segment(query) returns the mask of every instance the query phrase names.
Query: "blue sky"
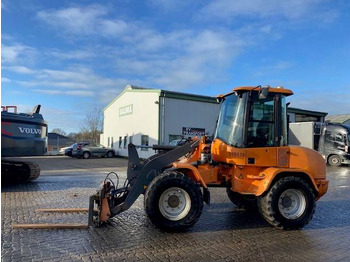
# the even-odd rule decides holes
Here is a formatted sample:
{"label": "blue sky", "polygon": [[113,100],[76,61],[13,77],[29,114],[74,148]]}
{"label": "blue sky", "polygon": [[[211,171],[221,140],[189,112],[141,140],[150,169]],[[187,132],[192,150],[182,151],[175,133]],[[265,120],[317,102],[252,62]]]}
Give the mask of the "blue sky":
{"label": "blue sky", "polygon": [[2,0],[1,5],[1,105],[18,105],[21,110],[28,111],[37,104],[41,104],[44,117],[49,123],[49,130],[60,128],[68,132],[76,132],[87,111],[97,108],[103,108],[118,95],[126,84],[213,96],[229,91],[236,86],[281,85],[294,91],[295,95],[289,98],[292,107],[327,112],[331,115],[336,114],[350,113],[350,0],[295,0],[291,1],[269,0],[256,0],[178,1],[168,0],[70,1]]}

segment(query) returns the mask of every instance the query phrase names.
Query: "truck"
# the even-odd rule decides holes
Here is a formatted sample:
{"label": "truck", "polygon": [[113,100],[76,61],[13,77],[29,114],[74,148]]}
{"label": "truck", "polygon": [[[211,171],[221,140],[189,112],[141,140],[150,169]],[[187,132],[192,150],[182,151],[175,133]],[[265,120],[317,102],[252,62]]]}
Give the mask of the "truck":
{"label": "truck", "polygon": [[329,165],[333,166],[348,165],[350,164],[350,126],[342,124],[315,122],[298,122],[298,123],[289,123],[289,144],[307,147],[318,151]]}
{"label": "truck", "polygon": [[228,198],[235,204],[243,206],[254,206],[271,226],[282,229],[301,229],[310,222],[315,211],[317,201],[327,192],[326,165],[322,156],[311,148],[288,145],[288,124],[286,108],[286,98],[294,93],[290,90],[280,87],[260,86],[236,87],[231,92],[217,97],[221,107],[214,137],[211,141],[205,136],[193,139],[180,146],[152,145],[158,153],[145,160],[140,159],[135,146],[131,142],[128,146],[129,159],[126,180],[122,186],[116,173],[109,173],[95,194],[90,196],[88,221],[90,226],[101,226],[113,217],[129,209],[140,195],[144,195],[145,212],[155,226],[166,231],[181,231],[192,227],[198,220],[202,212],[204,203],[210,205],[210,187],[226,188]]}
{"label": "truck", "polygon": [[32,181],[38,178],[40,174],[40,168],[38,164],[30,161],[20,161],[8,157],[29,156],[37,156],[46,154],[48,141],[47,136],[47,122],[45,121],[40,113],[41,105],[36,105],[31,113],[17,113],[17,106],[1,106],[2,109],[1,114],[1,176],[2,182],[11,183],[27,182]]}

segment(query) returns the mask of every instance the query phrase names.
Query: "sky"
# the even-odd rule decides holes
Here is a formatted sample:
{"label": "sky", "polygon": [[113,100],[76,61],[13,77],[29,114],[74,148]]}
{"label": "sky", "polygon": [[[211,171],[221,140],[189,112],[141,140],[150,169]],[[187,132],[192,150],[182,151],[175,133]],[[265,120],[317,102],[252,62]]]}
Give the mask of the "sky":
{"label": "sky", "polygon": [[1,0],[1,105],[18,105],[20,111],[30,111],[37,103],[42,105],[41,113],[48,122],[50,130],[58,127],[68,133],[77,132],[88,111],[106,107],[129,84],[145,87],[212,96],[227,93],[237,86],[279,85],[292,90],[295,94],[289,98],[290,106],[309,110],[326,112],[330,115],[350,113],[350,0],[295,0],[291,1],[269,0],[190,0],[186,1],[160,0],[116,0],[112,1],[64,0]]}

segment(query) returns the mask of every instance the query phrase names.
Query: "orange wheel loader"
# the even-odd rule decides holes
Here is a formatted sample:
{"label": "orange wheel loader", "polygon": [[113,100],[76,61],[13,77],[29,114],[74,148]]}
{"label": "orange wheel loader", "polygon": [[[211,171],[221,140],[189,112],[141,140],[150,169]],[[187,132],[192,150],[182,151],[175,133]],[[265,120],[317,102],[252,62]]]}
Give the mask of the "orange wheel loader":
{"label": "orange wheel loader", "polygon": [[89,226],[99,226],[112,217],[130,208],[140,194],[144,194],[145,211],[152,223],[163,230],[172,231],[184,230],[194,225],[202,214],[203,202],[210,204],[210,187],[225,187],[229,198],[236,206],[258,209],[264,219],[272,226],[283,229],[299,229],[308,224],[313,216],[317,200],[326,193],[328,186],[325,161],[319,153],[311,149],[288,145],[288,126],[286,106],[286,97],[294,93],[290,90],[279,87],[275,88],[257,86],[259,87],[239,87],[227,94],[218,96],[221,108],[214,137],[211,142],[207,137],[191,140],[179,147],[155,145],[152,147],[159,152],[141,163],[134,145],[129,143],[129,159],[126,182],[123,187],[118,187],[111,178],[107,177],[98,192],[90,197]]}

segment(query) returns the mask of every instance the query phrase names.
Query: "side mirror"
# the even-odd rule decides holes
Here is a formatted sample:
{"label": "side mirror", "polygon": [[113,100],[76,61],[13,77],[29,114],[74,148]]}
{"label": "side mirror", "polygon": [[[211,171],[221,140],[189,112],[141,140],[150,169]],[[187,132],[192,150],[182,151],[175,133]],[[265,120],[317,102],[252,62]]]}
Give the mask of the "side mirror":
{"label": "side mirror", "polygon": [[259,99],[264,100],[262,99],[266,99],[269,93],[269,87],[261,87],[261,90],[259,92]]}

